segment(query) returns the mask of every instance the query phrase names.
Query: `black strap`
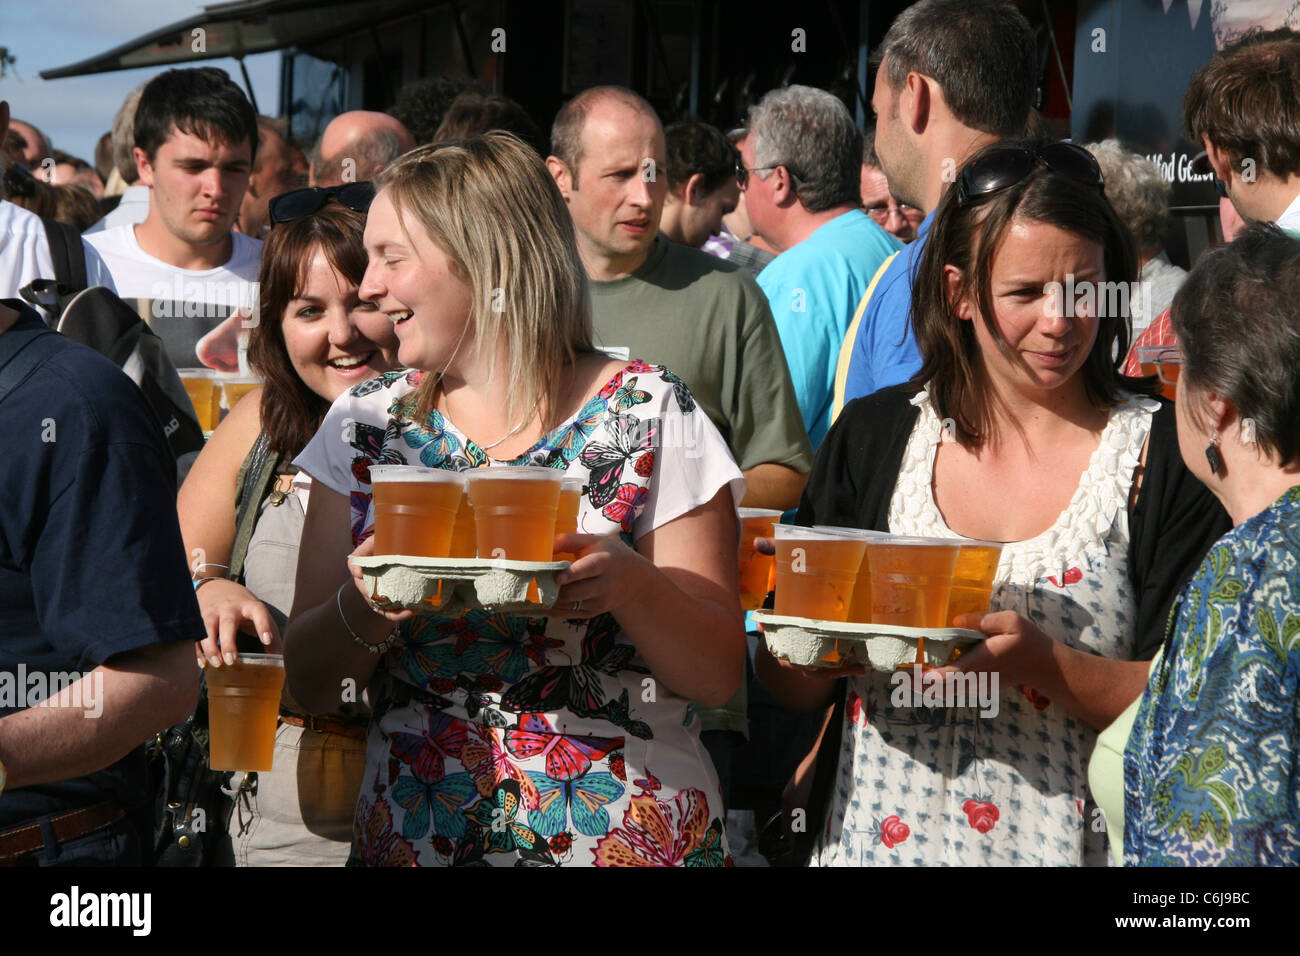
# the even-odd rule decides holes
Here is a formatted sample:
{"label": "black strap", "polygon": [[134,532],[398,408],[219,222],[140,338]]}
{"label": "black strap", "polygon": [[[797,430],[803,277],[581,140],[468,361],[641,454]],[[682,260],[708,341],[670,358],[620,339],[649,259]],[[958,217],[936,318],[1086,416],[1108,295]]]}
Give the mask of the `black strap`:
{"label": "black strap", "polygon": [[0,403],[13,390],[20,385],[51,357],[71,344],[62,336],[50,329],[42,328],[12,328],[0,335]]}
{"label": "black strap", "polygon": [[87,288],[87,274],[84,248],[80,234],[74,227],[47,217],[41,217],[46,233],[57,282],[73,291]]}

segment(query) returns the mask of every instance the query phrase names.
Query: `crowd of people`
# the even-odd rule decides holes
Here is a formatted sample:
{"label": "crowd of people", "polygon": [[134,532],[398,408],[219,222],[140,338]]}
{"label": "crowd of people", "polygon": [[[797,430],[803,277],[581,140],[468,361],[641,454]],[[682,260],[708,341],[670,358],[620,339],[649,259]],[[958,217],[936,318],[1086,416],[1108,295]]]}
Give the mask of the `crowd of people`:
{"label": "crowd of people", "polygon": [[[1186,127],[1221,193],[1224,240],[1184,272],[1162,250],[1170,192],[1155,166],[1113,140],[1084,146],[1039,135],[1037,46],[1027,20],[999,0],[920,0],[898,16],[874,55],[873,126],[864,134],[837,96],[799,84],[767,92],[729,132],[689,119],[667,125],[637,92],[607,85],[579,92],[543,127],[513,101],[450,81],[425,81],[388,112],[346,111],[304,147],[215,68],[168,69],[130,94],[89,164],[63,153],[0,102],[5,193],[0,220],[0,416],[9,443],[0,486],[0,674],[71,674],[45,701],[0,694],[0,866],[153,863],[160,846],[146,740],[194,716],[204,681],[248,651],[282,652],[286,678],[271,770],[223,779],[225,815],[202,841],[206,861],[234,865],[486,865],[729,866],[756,834],[738,826],[738,802],[777,822],[763,854],[774,863],[822,865],[1297,865],[1300,857],[1300,240],[1300,34],[1247,34],[1198,70],[1186,95]],[[986,637],[928,677],[993,674],[998,707],[897,707],[894,676],[859,667],[800,667],[773,655],[738,601],[739,506],[782,511],[794,523],[1003,544],[989,612],[953,621]],[[381,607],[350,560],[375,555],[372,469],[386,464],[465,472],[526,466],[558,469],[582,486],[576,534],[556,535],[555,552],[574,553],[552,607],[531,617],[475,609],[455,618]],[[147,394],[107,356],[56,335],[69,257],[82,280],[134,303],[175,367],[254,371],[263,383],[231,408],[198,453],[177,459]],[[1136,347],[1152,343],[1182,354],[1176,402],[1138,368]],[[1110,310],[1107,286],[1141,289]],[[72,702],[100,701],[95,721]]]}

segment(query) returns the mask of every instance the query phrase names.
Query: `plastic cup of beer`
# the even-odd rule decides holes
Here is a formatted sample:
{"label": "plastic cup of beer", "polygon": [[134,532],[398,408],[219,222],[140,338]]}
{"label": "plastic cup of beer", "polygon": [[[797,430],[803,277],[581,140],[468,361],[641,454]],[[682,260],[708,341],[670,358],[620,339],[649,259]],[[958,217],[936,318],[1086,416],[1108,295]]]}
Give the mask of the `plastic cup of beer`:
{"label": "plastic cup of beer", "polygon": [[476,557],[476,539],[473,504],[469,501],[467,484],[462,490],[453,528],[449,557],[460,559],[472,559]]}
{"label": "plastic cup of beer", "polygon": [[194,408],[199,426],[206,436],[216,429],[220,419],[221,393],[217,386],[217,374],[214,370],[206,368],[186,368],[177,370],[188,396]]}
{"label": "plastic cup of beer", "polygon": [[256,376],[231,375],[233,376],[221,376],[219,381],[223,391],[225,409],[232,411],[243,397],[263,383],[263,378]]}
{"label": "plastic cup of beer", "polygon": [[210,730],[210,766],[212,770],[258,772],[271,772],[277,722],[285,676],[282,654],[240,654],[233,665],[206,668]]}
{"label": "plastic cup of beer", "polygon": [[[556,516],[555,534],[576,534],[578,530],[577,522],[582,490],[582,480],[577,478],[563,478]],[[577,558],[573,552],[554,552],[553,560],[571,562]]]}
{"label": "plastic cup of beer", "polygon": [[1146,346],[1138,349],[1138,355],[1141,371],[1144,376],[1157,375],[1160,379],[1162,396],[1176,401],[1177,387],[1181,371],[1181,354],[1176,347],[1167,346]]}
{"label": "plastic cup of beer", "polygon": [[527,466],[474,468],[467,476],[469,495],[474,507],[478,557],[482,558],[537,562],[552,561],[560,493],[565,474],[557,469]]}
{"label": "plastic cup of beer", "polygon": [[447,470],[405,465],[383,465],[369,468],[374,498],[375,554],[440,558],[449,556],[453,531],[464,490],[464,478],[460,473]]}
{"label": "plastic cup of beer", "polygon": [[[853,623],[872,623],[872,592],[870,570],[870,553],[869,548],[864,554],[859,569],[853,592],[853,596],[846,621]],[[865,539],[886,537],[886,533],[868,530],[819,525],[814,527],[815,530],[825,530],[847,535],[861,537]]]}
{"label": "plastic cup of beer", "polygon": [[775,526],[775,614],[779,615],[840,622],[846,622],[858,573],[868,541],[860,536],[784,524]]}
{"label": "plastic cup of beer", "polygon": [[740,508],[741,534],[738,557],[740,607],[747,611],[760,609],[767,594],[774,587],[775,569],[775,557],[757,552],[754,547],[754,539],[758,537],[773,538],[776,525],[780,522],[782,512],[778,510],[746,508]]}
{"label": "plastic cup of beer", "polygon": [[947,612],[949,623],[959,615],[970,613],[984,613],[988,611],[993,589],[993,583],[1003,547],[1002,543],[986,541],[962,541],[954,570]]}
{"label": "plastic cup of beer", "polygon": [[921,628],[941,628],[949,626],[948,601],[954,571],[962,543],[954,539],[931,538],[890,535],[868,540],[866,544],[872,583],[872,623]]}

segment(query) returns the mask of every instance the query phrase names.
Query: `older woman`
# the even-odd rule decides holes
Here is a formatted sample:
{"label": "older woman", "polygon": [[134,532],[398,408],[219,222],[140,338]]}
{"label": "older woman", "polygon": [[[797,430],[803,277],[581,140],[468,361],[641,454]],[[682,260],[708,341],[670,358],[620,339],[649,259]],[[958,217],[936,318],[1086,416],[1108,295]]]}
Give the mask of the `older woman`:
{"label": "older woman", "polygon": [[[1212,251],[1199,263],[1174,301],[1172,318],[1183,355],[1177,418],[1180,445],[1186,465],[1219,498],[1235,525],[1212,549],[1176,602],[1170,630],[1141,699],[1104,733],[1090,774],[1111,823],[1113,849],[1126,865],[1300,865],[1300,480],[1300,321],[1294,305],[1300,298],[1300,242],[1270,225],[1250,226],[1233,244]],[[1120,805],[1120,749],[1123,754],[1123,801]]]}
{"label": "older woman", "polygon": [[[342,687],[370,687],[373,712],[356,827],[360,862],[370,865],[721,865],[728,860],[716,777],[689,712],[689,700],[718,705],[736,691],[745,642],[737,598],[736,513],[744,482],[720,436],[673,373],[642,361],[615,362],[593,349],[584,275],[564,201],[536,153],[510,134],[491,134],[411,152],[383,171],[365,234],[370,261],[361,293],[393,321],[406,371],[390,373],[342,395],[298,463],[317,480],[305,526],[294,613],[286,639],[287,678],[293,695],[317,711],[336,707]],[[477,610],[457,619],[376,612],[346,558],[373,552],[374,511],[369,467],[380,462],[463,470],[531,465],[559,469],[584,483],[576,536],[557,536],[556,550],[576,552],[551,615],[529,619]]]}
{"label": "older woman", "polygon": [[[196,647],[200,666],[218,668],[233,661],[241,629],[276,647],[293,601],[297,555],[311,484],[291,463],[314,434],[331,402],[348,388],[396,366],[397,341],[390,320],[357,293],[366,262],[362,238],[372,187],[367,183],[332,189],[305,189],[278,196],[269,207],[277,222],[267,239],[261,266],[261,313],[250,342],[250,358],[266,382],[235,406],[200,454],[180,492],[177,507],[208,635]],[[351,845],[351,821],[364,755],[365,707],[359,700],[339,705],[326,719],[310,719],[286,696],[275,744],[275,770],[243,778],[230,828],[239,865],[344,865]]]}
{"label": "older woman", "polygon": [[[1084,767],[1097,733],[1137,696],[1175,590],[1225,524],[1222,513],[1178,459],[1172,406],[1149,395],[1151,384],[1119,377],[1113,357],[1127,342],[1127,315],[1101,314],[1091,306],[1105,282],[1130,282],[1135,272],[1130,238],[1103,195],[1101,175],[1090,153],[1070,144],[1031,141],[990,146],[977,154],[939,205],[914,287],[913,318],[925,365],[914,380],[849,404],[820,450],[796,521],[917,535],[1004,541],[992,604],[1007,611],[982,618],[988,639],[960,659],[963,670],[984,672],[997,695],[996,715],[984,719],[978,709],[895,706],[895,681],[877,672],[849,676],[780,666],[764,652],[759,675],[790,705],[813,710],[839,698],[822,750],[808,823],[816,863],[1050,865],[1105,863],[1105,840],[1092,826]],[[1093,288],[1094,296],[1062,303],[1059,293],[1070,275],[1076,289]]]}

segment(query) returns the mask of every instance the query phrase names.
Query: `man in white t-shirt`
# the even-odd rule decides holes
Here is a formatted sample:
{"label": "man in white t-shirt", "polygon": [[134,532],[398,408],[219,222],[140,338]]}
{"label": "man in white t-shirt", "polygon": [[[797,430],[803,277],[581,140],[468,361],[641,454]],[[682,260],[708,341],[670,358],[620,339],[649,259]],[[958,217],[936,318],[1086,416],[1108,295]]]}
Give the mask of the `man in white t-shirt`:
{"label": "man in white t-shirt", "polygon": [[223,71],[214,68],[172,69],[154,78],[144,89],[135,115],[134,148],[140,183],[152,190],[148,217],[138,225],[121,225],[87,237],[105,261],[123,298],[152,300],[148,312],[151,326],[162,338],[172,361],[180,368],[199,365],[195,345],[237,309],[256,310],[261,241],[232,231],[248,182],[258,140],[256,114],[245,96]]}
{"label": "man in white t-shirt", "polygon": [[[20,289],[36,279],[56,279],[45,226],[38,216],[14,204],[0,200],[0,298],[17,298]],[[83,238],[88,286],[101,285],[115,291],[113,281],[103,261],[93,248]],[[0,141],[9,127],[9,109],[6,101],[0,100]],[[0,175],[4,172],[5,157],[0,153]]]}

